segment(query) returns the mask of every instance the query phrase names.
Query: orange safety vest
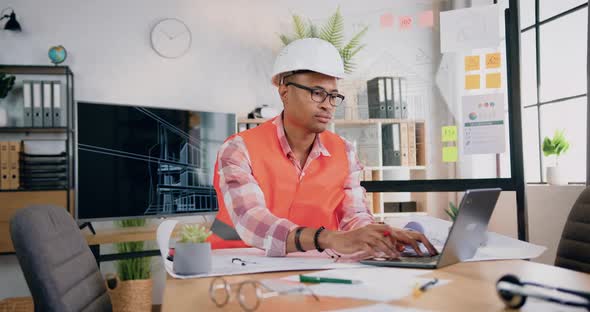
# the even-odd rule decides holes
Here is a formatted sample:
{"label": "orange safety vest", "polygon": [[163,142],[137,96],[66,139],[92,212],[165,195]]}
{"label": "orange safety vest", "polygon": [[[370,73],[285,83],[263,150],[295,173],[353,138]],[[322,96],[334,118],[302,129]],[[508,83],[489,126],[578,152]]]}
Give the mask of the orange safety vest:
{"label": "orange safety vest", "polygon": [[[344,184],[349,174],[349,164],[346,152],[345,142],[336,134],[326,131],[320,134],[321,142],[332,156],[326,157],[322,155],[312,161],[301,181],[292,163],[284,153],[277,137],[276,126],[270,120],[255,128],[236,134],[243,138],[250,157],[252,172],[264,195],[266,205],[272,214],[280,218],[285,218],[300,226],[316,228],[323,226],[331,230],[337,230],[342,216],[342,204],[344,197]],[[223,200],[223,195],[220,190],[219,185],[218,164],[216,163],[214,173],[214,185],[217,195],[219,206],[219,210],[211,230],[213,234],[209,239],[213,248],[233,248],[248,247],[238,236]]]}

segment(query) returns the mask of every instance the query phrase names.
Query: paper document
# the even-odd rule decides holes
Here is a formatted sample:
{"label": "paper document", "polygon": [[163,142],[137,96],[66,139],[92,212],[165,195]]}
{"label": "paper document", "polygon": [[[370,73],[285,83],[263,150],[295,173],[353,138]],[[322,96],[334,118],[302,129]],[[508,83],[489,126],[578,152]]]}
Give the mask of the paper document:
{"label": "paper document", "polygon": [[[473,258],[465,261],[467,262],[493,260],[528,259],[533,259],[539,257],[546,249],[546,247],[533,244],[522,241],[503,235],[492,232],[487,232],[487,242],[479,248]],[[418,215],[414,216],[395,218],[390,218],[386,219],[386,223],[395,227],[403,228],[409,221],[414,221],[419,223],[423,226],[425,233],[424,233],[434,246],[441,252],[448,236],[452,223],[448,221],[428,216],[422,216]]]}
{"label": "paper document", "polygon": [[[360,284],[340,284],[330,283],[310,284],[309,286],[316,295],[379,301],[385,302],[400,299],[411,295],[416,285],[422,285],[433,279],[431,278],[424,278],[419,276],[433,272],[429,270],[420,270],[386,267],[388,268],[375,267],[373,268],[349,269],[342,270],[338,269],[306,274],[307,276],[311,276],[328,278],[351,279],[360,281]],[[449,280],[439,280],[432,288],[449,283]],[[292,281],[298,281],[300,276],[294,275],[283,278]]]}
{"label": "paper document", "polygon": [[380,304],[368,305],[354,308],[337,310],[331,310],[331,312],[424,312],[429,311],[420,309],[404,307],[393,305],[381,303]]}
{"label": "paper document", "polygon": [[[173,277],[181,279],[244,274],[283,271],[310,270],[340,268],[349,268],[366,267],[366,265],[356,263],[336,262],[326,254],[314,251],[291,253],[285,257],[266,257],[263,250],[252,248],[219,249],[212,251],[212,268],[211,272],[205,274],[187,275],[179,275],[173,272],[173,262],[166,259],[168,254],[170,237],[178,221],[172,220],[166,220],[158,227],[157,234],[157,241],[166,271]],[[232,260],[237,257],[240,260]]]}
{"label": "paper document", "polygon": [[463,151],[465,155],[474,154],[497,154],[504,153],[506,148],[504,101],[504,94],[500,93],[469,96],[462,96],[462,103],[463,107],[462,118],[464,134],[463,141]]}
{"label": "paper document", "polygon": [[473,49],[486,48],[498,48],[501,39],[500,16],[500,12],[499,5],[488,5],[488,6],[460,9],[445,11],[440,13],[440,29],[441,53],[451,52],[468,51]]}

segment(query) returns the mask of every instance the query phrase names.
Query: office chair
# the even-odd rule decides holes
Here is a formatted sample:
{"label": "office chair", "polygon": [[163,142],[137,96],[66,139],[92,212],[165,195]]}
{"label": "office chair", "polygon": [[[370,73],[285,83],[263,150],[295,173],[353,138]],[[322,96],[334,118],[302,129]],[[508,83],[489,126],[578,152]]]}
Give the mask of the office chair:
{"label": "office chair", "polygon": [[65,209],[51,206],[33,206],[18,211],[10,220],[10,232],[16,254],[34,301],[35,311],[82,311],[86,312],[103,311],[113,311],[109,295],[95,259],[73,218],[67,213]]}
{"label": "office chair", "polygon": [[571,210],[564,228],[560,242],[558,246],[557,255],[555,262],[556,266],[587,273],[590,273],[590,187],[587,187],[580,195],[574,204]]}

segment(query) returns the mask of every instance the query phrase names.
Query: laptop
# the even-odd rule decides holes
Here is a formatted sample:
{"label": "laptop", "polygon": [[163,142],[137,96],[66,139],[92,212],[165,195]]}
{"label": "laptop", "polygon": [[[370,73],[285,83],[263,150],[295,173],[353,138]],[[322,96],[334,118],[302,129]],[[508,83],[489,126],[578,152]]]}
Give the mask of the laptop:
{"label": "laptop", "polygon": [[456,220],[453,224],[442,251],[439,255],[433,256],[406,256],[405,251],[398,259],[386,258],[373,258],[359,261],[364,264],[380,266],[413,268],[432,269],[441,268],[450,265],[472,258],[480,245],[484,240],[490,218],[495,207],[501,190],[499,187],[492,189],[487,189],[467,190],[460,204]]}

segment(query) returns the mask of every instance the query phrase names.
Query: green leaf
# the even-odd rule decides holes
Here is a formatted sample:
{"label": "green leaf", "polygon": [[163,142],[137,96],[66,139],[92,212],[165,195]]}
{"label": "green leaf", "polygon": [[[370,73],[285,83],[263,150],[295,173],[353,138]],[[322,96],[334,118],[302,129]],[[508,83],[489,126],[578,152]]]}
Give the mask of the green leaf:
{"label": "green leaf", "polygon": [[[343,50],[347,50],[354,51],[358,46],[359,48],[361,38],[366,34],[368,30],[368,26],[365,26],[364,28],[355,35],[353,37],[349,42],[343,49]],[[355,52],[352,56],[354,56]]]}
{"label": "green leaf", "polygon": [[308,32],[307,27],[305,23],[302,18],[298,15],[294,15],[292,16],[293,20],[294,28],[296,36],[296,39],[300,39],[307,38],[308,36]]}
{"label": "green leaf", "polygon": [[313,38],[319,38],[319,35],[317,26],[312,23],[311,20],[307,23],[309,24],[308,32],[308,36],[306,37]]}
{"label": "green leaf", "polygon": [[560,156],[560,155],[565,153],[569,148],[570,144],[565,137],[564,130],[556,130],[553,139],[548,138],[550,137],[545,137],[543,141],[542,148],[543,153],[546,157],[552,155]]}
{"label": "green leaf", "polygon": [[[151,264],[151,260],[148,256],[143,258],[138,258],[118,260],[116,263],[117,273],[119,277],[122,281],[140,279],[150,279]],[[145,250],[145,242],[141,241],[137,242],[132,242],[118,243],[114,244],[118,253],[136,252]],[[115,221],[116,225],[123,228],[132,227],[145,226],[146,222],[146,219],[128,219]]]}
{"label": "green leaf", "polygon": [[544,156],[549,156],[553,154],[555,154],[555,149],[551,140],[547,137],[545,137],[543,141],[542,148],[543,154],[544,152]]}
{"label": "green leaf", "polygon": [[343,18],[340,12],[340,8],[338,7],[335,13],[331,16],[327,22],[322,28],[320,34],[320,38],[331,43],[340,51],[342,47],[343,35]]}
{"label": "green leaf", "polygon": [[282,42],[285,46],[292,42],[294,40],[290,38],[285,35],[282,34],[279,36]]}

